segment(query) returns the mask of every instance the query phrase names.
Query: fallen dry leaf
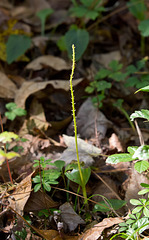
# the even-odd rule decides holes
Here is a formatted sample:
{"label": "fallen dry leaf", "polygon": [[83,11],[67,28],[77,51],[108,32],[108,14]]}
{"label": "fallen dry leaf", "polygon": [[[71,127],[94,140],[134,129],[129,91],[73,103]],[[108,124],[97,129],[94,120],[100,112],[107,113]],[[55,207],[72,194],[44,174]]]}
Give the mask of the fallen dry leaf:
{"label": "fallen dry leaf", "polygon": [[118,137],[114,132],[109,139],[109,148],[112,149],[117,149],[118,152],[124,152],[124,150],[120,141]]}
{"label": "fallen dry leaf", "polygon": [[[24,82],[21,87],[18,91],[16,91],[15,99],[15,103],[19,106],[17,107],[25,108],[25,102],[26,100],[30,95],[43,89],[48,85],[52,85],[54,89],[62,89],[66,91],[69,91],[70,87],[69,85],[69,81],[61,80],[50,80],[52,81],[38,82]],[[74,80],[73,85],[75,86],[80,83],[83,79],[84,78],[82,78]]]}
{"label": "fallen dry leaf", "polygon": [[47,66],[52,68],[58,71],[64,70],[68,70],[71,69],[71,66],[65,62],[66,61],[61,58],[50,55],[43,55],[45,56],[41,56],[35,59],[28,64],[27,63],[26,69],[31,69],[35,71],[43,69],[45,65],[47,68]]}
{"label": "fallen dry leaf", "polygon": [[[85,166],[90,166],[94,162],[93,157],[97,156],[101,154],[101,149],[94,146],[90,144],[79,138],[77,139],[78,143],[78,147],[79,157],[80,161],[82,161],[87,165]],[[68,147],[62,154],[60,158],[61,160],[65,161],[66,165],[70,163],[72,160],[76,160],[77,161],[76,149],[75,144],[75,137],[67,136],[68,135],[63,135],[64,141],[65,143]]]}
{"label": "fallen dry leaf", "polygon": [[66,225],[69,230],[69,231],[73,231],[79,226],[77,225],[84,224],[85,224],[85,222],[74,210],[70,204],[70,203],[67,202],[65,203],[59,207],[59,210],[61,210],[61,214],[62,222],[63,222],[65,226]]}
{"label": "fallen dry leaf", "polygon": [[16,86],[4,73],[0,71],[0,97],[3,98],[12,98],[10,99],[14,98],[17,90]]}
{"label": "fallen dry leaf", "polygon": [[95,225],[94,226],[94,227],[88,230],[82,235],[80,236],[78,240],[98,240],[104,230],[105,229],[111,227],[116,224],[118,224],[124,221],[120,218],[116,217],[117,218],[107,218],[103,219],[103,221]]}
{"label": "fallen dry leaf", "polygon": [[[31,174],[21,181],[17,186],[15,190],[12,195],[8,198],[9,203],[10,201],[10,205],[14,210],[14,203],[15,205],[15,210],[21,215],[23,215],[24,207],[26,203],[30,196],[32,184],[31,176],[32,178],[33,173]],[[12,197],[13,194],[13,199]]]}
{"label": "fallen dry leaf", "polygon": [[[95,136],[95,127],[97,130],[98,135],[99,133],[99,139],[101,139],[105,137],[106,132],[108,128],[112,126],[112,123],[105,117],[103,113],[93,106],[93,104],[91,100],[91,98],[88,98],[81,106],[77,114],[77,123],[78,133],[82,138],[86,139],[94,138]],[[73,121],[69,126],[67,130],[67,134],[69,135],[73,135],[74,133]]]}
{"label": "fallen dry leaf", "polygon": [[58,231],[54,230],[39,230],[45,237],[46,240],[62,240],[64,238],[66,240],[78,240],[79,237],[77,236],[71,236],[64,234],[62,234],[62,238]]}

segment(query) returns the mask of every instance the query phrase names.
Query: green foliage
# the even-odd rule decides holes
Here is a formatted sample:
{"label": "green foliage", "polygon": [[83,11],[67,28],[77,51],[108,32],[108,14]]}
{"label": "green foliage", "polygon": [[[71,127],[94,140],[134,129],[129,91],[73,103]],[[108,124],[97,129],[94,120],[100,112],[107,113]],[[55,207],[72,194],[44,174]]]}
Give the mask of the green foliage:
{"label": "green foliage", "polygon": [[25,228],[21,228],[23,229],[20,231],[16,231],[15,234],[16,240],[26,240],[27,236],[27,232]]}
{"label": "green foliage", "polygon": [[75,56],[76,54],[75,60],[78,61],[81,57],[85,51],[88,45],[89,41],[89,36],[88,32],[84,29],[70,29],[65,35],[65,42],[67,51],[70,58],[72,58],[72,46],[74,43],[75,47]]}
{"label": "green foliage", "polygon": [[[33,178],[33,182],[35,183],[34,190],[34,192],[36,192],[40,189],[42,188],[47,191],[51,191],[51,184],[58,184],[58,182],[57,180],[60,176],[62,172],[62,168],[64,167],[65,162],[63,161],[56,161],[53,163],[50,162],[52,161],[51,159],[45,160],[45,158],[43,157],[41,157],[40,160],[34,160],[35,164],[34,163],[33,167],[39,167],[43,169]],[[49,165],[51,165],[55,167],[55,168],[47,170],[44,169]]]}
{"label": "green foliage", "polygon": [[6,103],[6,107],[8,110],[9,111],[5,112],[5,116],[10,120],[12,121],[18,116],[23,116],[27,114],[26,110],[22,109],[23,108],[18,108],[16,103],[12,102],[11,102],[7,104]]}
{"label": "green foliage", "polygon": [[131,121],[132,121],[136,118],[143,118],[147,120],[148,122],[149,120],[149,110],[145,109],[141,109],[141,111],[136,111],[133,113],[132,113],[130,117]]}
{"label": "green foliage", "polygon": [[132,14],[134,16],[139,20],[141,21],[144,20],[145,16],[145,11],[147,10],[146,6],[144,2],[144,0],[139,1],[137,0],[130,0],[127,5],[129,9],[129,10]]}
{"label": "green foliage", "polygon": [[7,60],[8,64],[10,64],[14,61],[16,60],[23,55],[26,51],[27,50],[30,48],[31,44],[31,40],[28,36],[22,35],[10,35],[7,42],[6,46]]}
{"label": "green foliage", "polygon": [[43,9],[38,12],[37,13],[36,15],[40,18],[41,24],[41,35],[44,36],[45,32],[45,24],[47,17],[48,17],[53,13],[53,9],[49,8],[45,8],[47,9]]}
{"label": "green foliage", "polygon": [[149,36],[149,19],[147,19],[145,20],[140,22],[139,26],[138,27],[140,31],[142,36],[147,37]]}
{"label": "green foliage", "polygon": [[12,142],[15,138],[15,140],[19,138],[19,136],[13,132],[9,132],[5,131],[1,133],[0,134],[0,142],[2,142],[4,144],[8,142]]}
{"label": "green foliage", "polygon": [[[81,186],[82,186],[82,182],[80,176],[79,170],[77,169],[72,169],[74,170],[65,172],[66,177],[70,180],[80,185]],[[81,168],[82,176],[83,174],[84,184],[86,185],[90,177],[91,171],[90,167],[86,168]]]}
{"label": "green foliage", "polygon": [[73,1],[74,7],[71,8],[70,11],[71,12],[73,16],[75,16],[79,18],[83,18],[83,17],[94,20],[98,17],[101,16],[101,12],[105,11],[105,8],[102,6],[100,6],[101,2],[101,0],[80,0],[81,4],[79,6],[77,3]]}
{"label": "green foliage", "polygon": [[[117,199],[105,199],[107,200],[98,202],[99,204],[95,204],[93,210],[93,212],[99,212],[97,211],[103,212],[107,212],[111,211],[111,209],[117,210],[121,208],[126,205],[126,201]],[[99,205],[100,203],[102,205]]]}

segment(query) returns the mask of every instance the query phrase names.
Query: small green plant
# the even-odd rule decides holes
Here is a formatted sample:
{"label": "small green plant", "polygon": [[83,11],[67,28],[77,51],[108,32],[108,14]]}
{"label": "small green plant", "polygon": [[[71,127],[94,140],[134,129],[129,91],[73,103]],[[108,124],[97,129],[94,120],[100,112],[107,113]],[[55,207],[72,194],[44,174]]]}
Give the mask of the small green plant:
{"label": "small green plant", "polygon": [[[39,167],[39,172],[33,179],[34,184],[35,184],[34,188],[34,192],[36,192],[40,189],[42,188],[47,191],[51,191],[51,184],[58,184],[58,182],[57,180],[60,176],[62,172],[62,168],[64,167],[65,162],[60,160],[56,161],[53,163],[50,162],[52,161],[51,159],[45,160],[45,158],[43,157],[41,157],[40,160],[34,160],[35,164],[32,166],[37,167]],[[47,170],[46,171],[46,167],[49,165],[51,165],[55,167],[55,168]],[[40,170],[41,169],[43,170]]]}
{"label": "small green plant", "polygon": [[141,52],[143,56],[145,52],[145,37],[148,37],[149,35],[149,19],[146,19],[146,14],[147,8],[144,0],[139,1],[137,0],[130,0],[127,4],[128,7],[130,12],[131,12],[134,17],[136,17],[139,22],[138,29],[140,30],[141,36]]}
{"label": "small green plant", "polygon": [[[118,236],[119,236],[126,239],[131,239],[136,240],[141,239],[144,237],[142,233],[148,228],[149,220],[149,194],[147,198],[133,199],[130,200],[130,203],[136,207],[132,210],[132,214],[129,214],[129,218],[126,221],[119,224],[120,228],[119,229],[119,233],[115,235],[111,238],[111,240]],[[138,192],[139,195],[143,195],[149,192],[149,184],[145,184],[143,183],[140,185],[146,189],[144,189]]]}
{"label": "small green plant", "polygon": [[18,116],[20,117],[21,116],[25,116],[27,114],[26,110],[22,109],[23,108],[18,108],[16,103],[12,102],[11,102],[7,104],[6,103],[6,107],[8,111],[5,112],[5,115],[8,119],[12,121]]}
{"label": "small green plant", "polygon": [[36,15],[40,18],[41,24],[41,35],[44,36],[45,34],[45,25],[47,17],[48,17],[53,13],[53,9],[49,8],[45,8],[47,9],[43,9],[38,12],[37,13]]}
{"label": "small green plant", "polygon": [[82,17],[94,20],[98,17],[101,16],[101,13],[106,10],[105,9],[102,5],[102,1],[100,0],[80,0],[81,5],[76,2],[78,1],[72,0],[74,6],[70,9],[71,14],[74,16],[75,16],[79,18],[84,18]]}
{"label": "small green plant", "polygon": [[[111,240],[118,236],[125,239],[130,240],[130,239],[135,240],[141,239],[144,237],[142,234],[145,229],[148,228],[149,220],[149,196],[148,194],[147,198],[133,199],[130,200],[130,203],[136,207],[132,210],[132,214],[129,214],[129,219],[124,222],[120,224],[120,229],[118,230],[121,232],[117,234],[112,237]],[[149,145],[143,145],[139,147],[135,146],[129,146],[127,150],[128,150],[128,153],[118,154],[114,154],[108,157],[106,161],[108,163],[115,164],[119,162],[122,162],[135,161],[134,167],[137,172],[141,173],[148,170],[149,168]],[[140,117],[145,119],[149,122],[149,110],[143,109],[145,110],[137,111],[130,116],[130,118],[132,121],[136,118]],[[141,186],[146,188],[138,192],[139,195],[143,195],[149,193],[149,184],[141,183]],[[149,92],[149,86],[145,86],[147,87],[142,88],[137,91],[142,91]]]}

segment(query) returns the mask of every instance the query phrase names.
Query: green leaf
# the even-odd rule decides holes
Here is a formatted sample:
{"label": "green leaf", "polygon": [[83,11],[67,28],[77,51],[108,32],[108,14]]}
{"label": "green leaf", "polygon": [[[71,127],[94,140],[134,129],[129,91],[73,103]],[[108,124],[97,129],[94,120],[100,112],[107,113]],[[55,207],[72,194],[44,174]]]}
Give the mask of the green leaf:
{"label": "green leaf", "polygon": [[57,167],[59,171],[63,171],[62,170],[65,165],[65,161],[59,160],[58,160],[54,162],[55,166]]}
{"label": "green leaf", "polygon": [[122,105],[124,101],[123,99],[119,99],[112,105],[120,109],[122,108]]}
{"label": "green leaf", "polygon": [[134,167],[137,172],[141,173],[145,171],[149,168],[149,162],[147,161],[139,161],[135,163]]}
{"label": "green leaf", "polygon": [[149,217],[149,210],[146,206],[143,210],[144,215],[147,217]]}
{"label": "green leaf", "polygon": [[139,190],[138,195],[143,195],[149,192],[149,189],[144,189],[140,191]]}
{"label": "green leaf", "polygon": [[34,187],[34,192],[36,192],[41,188],[41,184],[39,183],[40,184],[36,184]]}
{"label": "green leaf", "polygon": [[61,174],[61,172],[59,170],[55,169],[50,169],[45,171],[45,176],[47,180],[48,178],[51,182],[52,179],[52,181],[57,179]]}
{"label": "green leaf", "polygon": [[142,36],[147,37],[149,36],[149,19],[143,21],[141,21],[138,27],[140,31]]}
{"label": "green leaf", "polygon": [[112,84],[106,81],[99,81],[97,84],[97,91],[103,91],[103,90],[111,88]]}
{"label": "green leaf", "polygon": [[112,155],[107,158],[106,163],[115,164],[119,163],[120,162],[126,162],[133,161],[134,160],[131,155],[126,153],[121,153],[123,154],[116,154]]}
{"label": "green leaf", "polygon": [[13,139],[17,139],[20,137],[18,135],[13,132],[9,132],[5,131],[5,132],[0,133],[0,142],[4,143],[11,142],[12,142]]}
{"label": "green leaf", "polygon": [[20,157],[20,154],[19,154],[15,152],[10,152],[6,153],[6,158],[10,160],[11,159],[15,157]]}
{"label": "green leaf", "polygon": [[95,88],[91,87],[92,86],[87,86],[85,89],[86,92],[89,93],[89,94],[94,92]]}
{"label": "green leaf", "polygon": [[128,87],[133,87],[137,85],[135,84],[139,83],[137,82],[141,80],[137,79],[139,78],[134,76],[132,77],[127,78],[126,83],[125,81],[125,86]]}
{"label": "green leaf", "polygon": [[145,188],[149,188],[149,184],[143,183],[140,184],[140,185]]}
{"label": "green leaf", "polygon": [[149,92],[149,85],[145,87],[140,89],[135,92],[136,93],[140,91],[142,91]]}
{"label": "green leaf", "polygon": [[46,182],[43,183],[43,188],[47,191],[51,191],[51,186]]}
{"label": "green leaf", "polygon": [[143,145],[139,147],[137,148],[139,149],[137,149],[132,157],[134,159],[144,160],[148,160],[149,158],[149,145]]}
{"label": "green leaf", "polygon": [[143,118],[148,120],[149,122],[149,110],[145,109],[141,109],[141,111],[135,111],[135,113],[132,113],[130,117],[131,121],[132,121],[136,118]]}
{"label": "green leaf", "polygon": [[37,175],[33,178],[33,182],[36,183],[40,183],[41,181],[41,179],[39,175]]}
{"label": "green leaf", "polygon": [[61,51],[63,51],[67,50],[66,46],[65,37],[66,36],[61,36],[57,42],[57,45]]}
{"label": "green leaf", "polygon": [[95,76],[95,80],[97,80],[102,79],[107,77],[111,72],[110,70],[106,69],[102,68],[104,69],[99,70]]}
{"label": "green leaf", "polygon": [[76,6],[78,7],[74,7],[70,9],[70,13],[73,13],[71,14],[77,17],[80,18],[84,16],[86,16],[88,9],[86,7],[82,6]]}
{"label": "green leaf", "polygon": [[73,30],[69,30],[65,35],[65,37],[66,45],[69,57],[72,58],[72,46],[74,43],[76,55],[76,61],[78,61],[81,57],[85,51],[88,45],[89,41],[89,36],[88,32],[84,29],[71,29]]}
{"label": "green leaf", "polygon": [[127,4],[128,7],[130,12],[138,19],[142,21],[143,19],[144,21],[145,15],[146,7],[144,3],[144,1],[138,1],[138,2],[135,0],[130,0]]}
{"label": "green leaf", "polygon": [[[79,170],[74,169],[70,172],[66,172],[65,174],[68,179],[80,185],[81,187],[82,185],[82,184],[80,176]],[[90,166],[89,168],[81,168],[82,173],[84,181],[85,186],[88,181],[91,173],[91,171]]]}
{"label": "green leaf", "polygon": [[121,81],[123,81],[125,78],[126,77],[124,73],[120,72],[115,72],[110,74],[109,73],[109,77],[114,80],[118,82]]}
{"label": "green leaf", "polygon": [[116,72],[122,69],[123,65],[124,64],[118,64],[120,63],[116,60],[112,60],[109,64],[109,67],[113,70],[111,71]]}
{"label": "green leaf", "polygon": [[[106,212],[111,211],[111,209],[112,207],[112,209],[117,210],[124,206],[125,204],[126,206],[126,201],[122,200],[114,199],[110,199],[106,201],[108,202],[107,203],[106,205],[105,201],[101,201],[98,203],[102,205],[95,204],[93,210],[93,212],[99,212],[97,211]],[[111,207],[110,209],[109,206]]]}
{"label": "green leaf", "polygon": [[7,42],[6,46],[7,60],[8,64],[10,64],[14,61],[16,60],[21,56],[30,48],[31,44],[31,40],[28,36],[22,35],[10,35]]}
{"label": "green leaf", "polygon": [[132,213],[135,214],[139,212],[143,209],[143,206],[139,206],[137,207],[132,210]]}
{"label": "green leaf", "polygon": [[142,204],[139,200],[135,199],[131,199],[130,202],[131,204],[136,206],[137,205],[142,205]]}
{"label": "green leaf", "polygon": [[138,148],[137,146],[129,146],[127,149],[128,153],[129,152],[132,156]]}
{"label": "green leaf", "polygon": [[45,31],[45,26],[46,18],[52,14],[53,13],[53,9],[49,8],[45,8],[47,9],[43,9],[38,12],[37,13],[36,15],[40,18],[41,22],[41,31],[42,37],[44,35]]}

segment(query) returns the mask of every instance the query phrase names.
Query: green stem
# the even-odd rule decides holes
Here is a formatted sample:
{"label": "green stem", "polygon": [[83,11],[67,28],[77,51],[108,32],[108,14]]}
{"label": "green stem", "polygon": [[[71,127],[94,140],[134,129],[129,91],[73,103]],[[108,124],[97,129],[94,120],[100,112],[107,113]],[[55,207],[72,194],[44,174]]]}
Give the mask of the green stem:
{"label": "green stem", "polygon": [[122,108],[120,108],[121,111],[127,119],[134,132],[136,131],[135,128],[135,127],[132,121],[131,121],[129,116],[127,112]]}
{"label": "green stem", "polygon": [[81,185],[83,193],[84,199],[85,197],[84,204],[88,204],[87,200],[87,196],[86,189],[82,173],[81,168],[79,157],[78,149],[77,136],[77,128],[75,112],[75,105],[74,98],[73,87],[72,80],[74,75],[75,63],[75,47],[73,43],[72,48],[72,53],[73,51],[72,58],[72,69],[70,77],[70,87],[72,103],[72,112],[74,124],[75,141],[76,151],[78,167],[81,181]]}
{"label": "green stem", "polygon": [[141,35],[141,55],[144,56],[145,54],[145,37]]}

